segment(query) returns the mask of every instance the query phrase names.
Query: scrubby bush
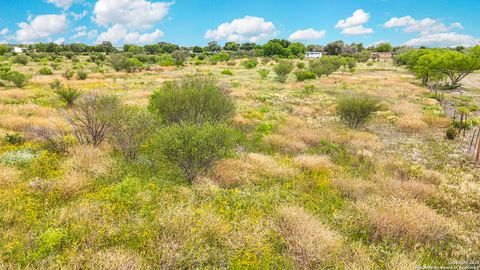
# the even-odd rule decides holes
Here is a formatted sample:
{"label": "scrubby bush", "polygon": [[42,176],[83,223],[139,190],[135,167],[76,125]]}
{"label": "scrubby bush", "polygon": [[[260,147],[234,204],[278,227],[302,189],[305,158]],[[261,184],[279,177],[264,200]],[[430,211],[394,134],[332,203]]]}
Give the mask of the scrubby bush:
{"label": "scrubby bush", "polygon": [[270,70],[266,69],[260,69],[257,71],[260,76],[262,80],[266,79],[268,75],[270,72]]}
{"label": "scrubby bush", "polygon": [[64,112],[65,119],[69,122],[74,132],[74,135],[78,142],[82,144],[89,144],[94,146],[98,146],[104,141],[110,130],[114,122],[113,120],[119,108],[119,102],[116,96],[95,94],[91,94],[83,96],[83,97],[71,111]]}
{"label": "scrubby bush", "polygon": [[82,70],[78,70],[77,73],[77,78],[80,80],[86,80],[88,76],[88,73],[86,71]]}
{"label": "scrubby bush", "polygon": [[255,68],[258,64],[258,62],[254,59],[248,59],[250,60],[246,60],[242,62],[242,65],[247,69],[251,69]]}
{"label": "scrubby bush", "polygon": [[68,69],[64,71],[62,75],[62,76],[68,80],[70,80],[75,74],[76,73],[72,70]]}
{"label": "scrubby bush", "polygon": [[231,99],[217,83],[213,77],[207,76],[189,76],[179,80],[165,82],[161,88],[152,95],[150,99],[149,110],[161,119],[164,123],[169,124],[183,122],[204,123],[208,122],[217,123],[224,121],[234,115],[234,104]]}
{"label": "scrubby bush", "polygon": [[294,73],[297,81],[302,81],[314,79],[316,78],[316,74],[310,71],[298,71]]}
{"label": "scrubby bush", "polygon": [[12,82],[15,86],[20,87],[21,87],[25,86],[28,81],[29,77],[29,76],[17,71],[9,71],[3,76],[1,77],[6,80]]}
{"label": "scrubby bush", "polygon": [[454,140],[456,137],[458,133],[457,129],[453,127],[450,127],[446,129],[445,134],[447,139],[450,140]]}
{"label": "scrubby bush", "polygon": [[379,110],[381,107],[379,104],[378,100],[368,97],[345,97],[340,99],[337,103],[337,114],[340,118],[348,127],[353,128],[357,128],[367,122],[371,116],[371,114]]}
{"label": "scrubby bush", "polygon": [[200,175],[204,173],[217,161],[230,155],[233,149],[235,138],[232,131],[224,125],[201,124],[195,124],[181,123],[163,129],[158,133],[151,146],[151,150],[154,157],[160,157],[167,162],[177,166],[185,175],[188,180],[192,181]]}
{"label": "scrubby bush", "polygon": [[338,70],[342,65],[342,64],[339,58],[335,56],[326,56],[319,59],[310,61],[309,64],[309,70],[314,73],[320,78],[323,75],[327,76]]}
{"label": "scrubby bush", "polygon": [[73,106],[75,101],[81,96],[82,92],[75,88],[70,86],[65,87],[61,87],[57,88],[55,92],[60,100],[65,103],[67,107],[71,107]]}
{"label": "scrubby bush", "polygon": [[3,141],[4,143],[13,145],[17,145],[21,144],[26,141],[25,140],[24,136],[18,133],[8,133],[4,136]]}
{"label": "scrubby bush", "polygon": [[63,86],[60,80],[56,79],[49,84],[49,85],[52,90],[57,90],[63,87]]}
{"label": "scrubby bush", "polygon": [[50,68],[46,67],[42,67],[41,69],[40,67],[39,74],[42,75],[51,75],[53,74]]}
{"label": "scrubby bush", "polygon": [[290,74],[294,67],[292,63],[288,61],[280,61],[274,68],[274,72],[275,72],[277,76],[277,80],[282,83],[284,83],[286,80],[289,74]]}
{"label": "scrubby bush", "polygon": [[114,117],[111,127],[111,139],[115,148],[123,155],[126,160],[135,160],[137,157],[141,147],[150,134],[154,131],[155,121],[150,113],[139,108],[133,107],[120,107]]}
{"label": "scrubby bush", "polygon": [[304,69],[305,67],[305,63],[303,62],[298,62],[296,66],[297,66],[298,69]]}
{"label": "scrubby bush", "polygon": [[233,75],[233,72],[229,69],[225,69],[223,70],[222,70],[221,74],[226,75]]}
{"label": "scrubby bush", "polygon": [[28,56],[23,54],[18,54],[20,55],[16,55],[12,60],[13,63],[15,63],[23,65],[27,65],[29,61],[29,60]]}

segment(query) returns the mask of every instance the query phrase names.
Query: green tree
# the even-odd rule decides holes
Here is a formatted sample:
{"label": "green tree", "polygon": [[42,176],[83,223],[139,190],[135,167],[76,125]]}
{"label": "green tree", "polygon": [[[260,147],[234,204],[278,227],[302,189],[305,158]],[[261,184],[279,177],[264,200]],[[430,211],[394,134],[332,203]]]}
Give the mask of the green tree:
{"label": "green tree", "polygon": [[302,55],[305,54],[306,50],[305,44],[297,42],[296,43],[292,43],[288,46],[287,50],[288,48],[289,53],[297,57]]}
{"label": "green tree", "polygon": [[282,83],[284,83],[286,80],[288,76],[292,71],[294,67],[294,66],[291,62],[287,61],[280,61],[273,69],[274,71],[277,75],[277,80]]}
{"label": "green tree", "polygon": [[393,46],[388,42],[383,42],[378,44],[374,47],[374,50],[377,52],[389,52],[393,51]]}
{"label": "green tree", "polygon": [[224,49],[230,51],[239,51],[237,50],[241,47],[240,46],[238,43],[234,42],[226,42],[224,46]]}

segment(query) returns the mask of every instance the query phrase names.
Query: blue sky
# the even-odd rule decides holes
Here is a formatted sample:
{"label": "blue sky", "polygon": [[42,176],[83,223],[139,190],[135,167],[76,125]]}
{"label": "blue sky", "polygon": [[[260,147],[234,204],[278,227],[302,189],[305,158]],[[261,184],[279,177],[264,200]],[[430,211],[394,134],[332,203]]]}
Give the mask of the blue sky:
{"label": "blue sky", "polygon": [[480,45],[480,1],[472,0],[458,0],[454,1],[440,0],[342,0],[334,1],[306,0],[302,1],[278,0],[244,0],[240,1],[218,0],[178,0],[174,2],[145,0],[0,0],[0,42],[15,43],[29,43],[51,41],[62,43],[84,42],[91,45],[108,39],[118,46],[125,43],[146,44],[162,41],[171,42],[186,46],[195,45],[205,45],[208,41],[216,40],[220,43],[227,41],[245,42],[250,41],[262,43],[270,38],[284,38],[311,44],[323,44],[339,39],[349,42],[361,42],[367,45],[383,41],[389,41],[395,45],[428,46]]}

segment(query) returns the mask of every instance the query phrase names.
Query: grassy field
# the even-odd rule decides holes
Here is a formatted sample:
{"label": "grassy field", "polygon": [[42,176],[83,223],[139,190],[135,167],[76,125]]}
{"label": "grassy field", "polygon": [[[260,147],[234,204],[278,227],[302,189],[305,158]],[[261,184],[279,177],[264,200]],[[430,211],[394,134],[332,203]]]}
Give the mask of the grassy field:
{"label": "grassy field", "polygon": [[[236,103],[236,113],[232,123],[242,135],[242,144],[238,146],[233,157],[220,161],[202,177],[190,183],[171,166],[153,166],[141,158],[136,162],[127,162],[106,143],[97,148],[72,143],[65,155],[49,151],[33,139],[17,145],[3,143],[0,147],[0,268],[13,269],[219,269],[413,269],[420,265],[445,265],[457,261],[480,261],[480,186],[478,170],[465,153],[466,138],[450,141],[445,139],[445,130],[450,124],[438,102],[430,98],[428,90],[419,86],[409,72],[388,62],[381,62],[371,65],[359,64],[355,73],[339,71],[329,77],[297,83],[292,74],[284,85],[276,81],[273,72],[263,81],[256,70],[260,68],[272,69],[273,61],[253,69],[246,69],[240,65],[187,65],[183,67],[163,67],[137,73],[116,72],[106,67],[106,73],[90,72],[86,80],[66,80],[60,74],[72,64],[66,59],[52,76],[35,75],[25,88],[0,87],[0,137],[17,132],[26,135],[31,127],[68,127],[60,109],[61,104],[49,84],[56,78],[83,91],[115,94],[123,103],[147,107],[150,95],[165,82],[190,74],[214,74]],[[336,102],[340,97],[364,93],[381,100],[382,108],[364,128],[358,130],[350,129],[339,122],[335,113]],[[39,64],[32,62],[25,66],[14,65],[13,69],[38,75]],[[94,64],[82,61],[85,70],[94,69]],[[234,75],[221,75],[224,69],[230,69]],[[478,74],[473,74],[469,82],[478,82]]]}

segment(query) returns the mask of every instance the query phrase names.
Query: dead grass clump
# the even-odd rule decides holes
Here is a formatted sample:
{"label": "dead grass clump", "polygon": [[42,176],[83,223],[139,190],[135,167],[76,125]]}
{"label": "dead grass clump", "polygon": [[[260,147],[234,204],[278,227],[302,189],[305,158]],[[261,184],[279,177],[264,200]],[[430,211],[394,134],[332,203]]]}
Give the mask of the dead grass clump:
{"label": "dead grass clump", "polygon": [[18,181],[19,181],[20,172],[13,168],[1,165],[0,166],[0,188],[3,187],[8,187],[14,184]]}
{"label": "dead grass clump", "polygon": [[139,255],[134,253],[130,251],[114,248],[112,249],[106,250],[98,252],[92,256],[89,261],[85,265],[87,269],[112,270],[131,270],[142,269],[142,259]]}
{"label": "dead grass clump", "polygon": [[451,124],[451,120],[445,117],[442,117],[434,115],[429,114],[427,115],[422,116],[422,120],[430,126],[433,127],[441,128],[445,128],[449,126]]}
{"label": "dead grass clump", "polygon": [[60,177],[51,183],[52,188],[60,192],[64,198],[69,198],[74,196],[91,186],[93,179],[88,177],[84,173],[80,172],[71,171]]}
{"label": "dead grass clump", "polygon": [[397,253],[387,262],[386,269],[396,270],[417,269],[420,264],[415,260],[411,259],[407,256],[401,253]]}
{"label": "dead grass clump", "polygon": [[263,142],[272,147],[278,151],[284,153],[297,153],[305,151],[308,149],[308,146],[302,141],[297,138],[288,138],[288,137],[276,134],[272,134],[264,137]]}
{"label": "dead grass clump", "polygon": [[443,182],[445,181],[445,176],[441,173],[433,170],[425,169],[426,170],[422,170],[420,174],[419,179],[425,182],[438,185]]}
{"label": "dead grass clump", "polygon": [[342,247],[342,242],[340,236],[335,232],[331,230],[319,222],[302,208],[294,206],[288,206],[279,209],[279,228],[282,235],[286,238],[289,251],[294,259],[295,263],[302,268],[307,269],[315,269],[322,268],[322,265],[337,257]]}
{"label": "dead grass clump", "polygon": [[421,113],[422,109],[420,105],[408,102],[408,101],[403,100],[391,106],[390,110],[395,113],[399,115],[405,115],[407,116]]}
{"label": "dead grass clump", "polygon": [[235,159],[227,159],[217,163],[214,167],[211,172],[211,176],[215,182],[221,186],[230,187],[243,184],[253,180],[251,173],[253,169],[253,166],[243,160]]}
{"label": "dead grass clump", "polygon": [[423,183],[416,181],[399,181],[400,183],[399,184],[400,188],[408,194],[419,200],[425,201],[426,200],[431,197],[437,197],[438,193],[436,189],[433,185]]}
{"label": "dead grass clump", "polygon": [[400,130],[408,132],[419,132],[427,129],[428,128],[428,124],[427,124],[421,120],[422,118],[421,116],[417,115],[408,115],[410,116],[405,116],[399,117],[396,123],[396,124]]}
{"label": "dead grass clump", "polygon": [[363,198],[374,193],[378,191],[379,187],[372,182],[359,179],[335,178],[330,181],[336,188],[340,193],[342,195],[347,197],[356,199]]}
{"label": "dead grass clump", "polygon": [[292,118],[294,117],[288,119],[283,123],[279,126],[275,134],[268,135],[264,137],[264,142],[268,145],[281,152],[286,153],[299,153],[305,151],[310,147],[317,145],[322,139],[320,131],[299,118]]}
{"label": "dead grass clump", "polygon": [[382,142],[379,140],[377,136],[371,133],[360,131],[353,130],[349,132],[348,137],[348,142],[356,152],[363,150],[373,151],[381,149],[383,146]]}
{"label": "dead grass clump", "polygon": [[346,249],[342,258],[344,269],[353,270],[366,270],[375,269],[375,264],[372,258],[374,256],[370,250],[365,246],[359,243],[354,243]]}
{"label": "dead grass clump", "polygon": [[300,155],[294,158],[293,161],[294,165],[304,170],[312,172],[329,172],[335,167],[328,156],[320,155],[311,155],[303,154],[305,155]]}
{"label": "dead grass clump", "polygon": [[373,238],[379,240],[383,238],[389,238],[398,242],[412,245],[420,243],[428,243],[438,245],[439,241],[443,241],[453,236],[455,226],[454,222],[437,214],[430,208],[413,200],[406,200],[393,197],[388,199],[378,196],[371,196],[364,200],[354,203],[354,211],[359,228],[365,228],[371,232]]}
{"label": "dead grass clump", "polygon": [[296,172],[295,169],[290,168],[285,165],[281,164],[273,157],[257,153],[250,153],[238,159],[228,159],[218,162],[212,170],[211,172],[211,176],[214,181],[222,186],[230,187],[244,184],[257,181],[262,177],[273,178],[285,178],[293,176]]}
{"label": "dead grass clump", "polygon": [[47,119],[39,117],[27,117],[16,115],[7,115],[0,118],[0,124],[3,128],[19,132],[23,132],[35,126],[38,127],[50,128],[54,128],[55,126],[54,122],[50,119]]}
{"label": "dead grass clump", "polygon": [[88,145],[78,145],[69,149],[69,156],[64,164],[65,171],[72,172],[80,173],[91,178],[95,178],[105,174],[109,172],[113,165],[113,161],[109,157],[109,153],[108,149],[104,148],[95,147]]}

